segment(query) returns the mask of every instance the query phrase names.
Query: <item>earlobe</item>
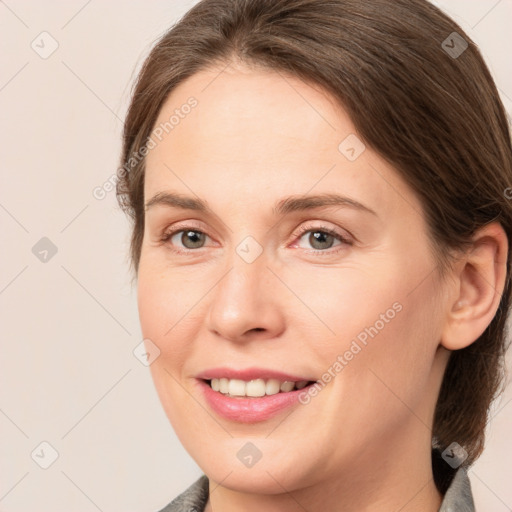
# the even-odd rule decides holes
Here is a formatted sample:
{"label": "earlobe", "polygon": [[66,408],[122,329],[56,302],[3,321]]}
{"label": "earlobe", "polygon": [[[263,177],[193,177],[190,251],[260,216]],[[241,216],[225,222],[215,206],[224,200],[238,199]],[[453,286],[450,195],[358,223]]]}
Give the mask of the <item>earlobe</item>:
{"label": "earlobe", "polygon": [[440,344],[449,350],[458,350],[466,347],[478,339],[492,321],[498,308],[504,288],[507,276],[507,266],[508,244],[506,233],[498,222],[493,222],[479,229],[473,237],[473,244],[457,264],[454,285],[458,287],[454,294],[456,298],[447,304],[448,310]]}

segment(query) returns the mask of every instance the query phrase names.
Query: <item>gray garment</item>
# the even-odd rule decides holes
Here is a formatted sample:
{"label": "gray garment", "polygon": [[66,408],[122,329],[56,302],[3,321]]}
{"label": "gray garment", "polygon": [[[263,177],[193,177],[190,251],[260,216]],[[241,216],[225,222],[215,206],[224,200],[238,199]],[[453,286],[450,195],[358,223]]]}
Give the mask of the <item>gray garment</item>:
{"label": "gray garment", "polygon": [[463,468],[459,468],[456,473],[449,487],[444,496],[439,512],[475,512],[475,508],[472,494],[470,481],[467,475],[467,471]]}
{"label": "gray garment", "polygon": [[[440,508],[438,512],[475,512],[470,482],[465,469],[461,467],[456,472],[451,483],[446,492]],[[203,512],[208,499],[209,485],[208,478],[203,474],[199,479],[169,504],[158,512]]]}

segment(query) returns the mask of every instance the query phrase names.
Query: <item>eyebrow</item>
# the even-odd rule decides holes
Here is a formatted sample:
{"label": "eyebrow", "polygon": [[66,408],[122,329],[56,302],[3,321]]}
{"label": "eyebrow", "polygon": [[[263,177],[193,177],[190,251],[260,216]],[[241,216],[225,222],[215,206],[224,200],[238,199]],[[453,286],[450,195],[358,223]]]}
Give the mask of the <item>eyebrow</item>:
{"label": "eyebrow", "polygon": [[[288,213],[298,211],[302,211],[329,206],[334,206],[347,207],[371,214],[377,217],[379,216],[375,211],[361,203],[351,198],[337,194],[328,193],[306,196],[289,196],[277,202],[272,209],[273,214],[277,216],[282,216]],[[153,196],[150,200],[145,203],[146,210],[156,205],[178,208],[203,212],[212,212],[206,201],[196,198],[174,193],[164,192],[160,192]]]}

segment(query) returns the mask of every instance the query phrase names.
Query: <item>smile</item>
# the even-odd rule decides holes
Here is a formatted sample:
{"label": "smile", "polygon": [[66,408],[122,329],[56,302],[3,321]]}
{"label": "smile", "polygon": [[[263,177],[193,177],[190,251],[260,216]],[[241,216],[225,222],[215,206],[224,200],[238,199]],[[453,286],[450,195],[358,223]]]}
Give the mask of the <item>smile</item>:
{"label": "smile", "polygon": [[302,389],[314,382],[305,380],[297,381],[281,381],[277,379],[254,379],[247,381],[237,379],[217,378],[205,381],[210,385],[211,389],[229,397],[251,397],[255,398],[289,392]]}
{"label": "smile", "polygon": [[[215,371],[216,376],[206,374],[196,377],[196,381],[206,406],[214,413],[227,420],[239,423],[253,423],[265,421],[288,409],[300,405],[299,395],[305,392],[318,381],[307,380],[282,374],[279,380],[278,372],[259,372],[260,378],[256,378],[256,371],[242,372],[224,372]],[[233,377],[241,377],[240,373],[245,373],[246,380]],[[231,373],[233,378],[219,376]],[[267,373],[263,377],[260,373]],[[267,375],[271,373],[275,375]]]}

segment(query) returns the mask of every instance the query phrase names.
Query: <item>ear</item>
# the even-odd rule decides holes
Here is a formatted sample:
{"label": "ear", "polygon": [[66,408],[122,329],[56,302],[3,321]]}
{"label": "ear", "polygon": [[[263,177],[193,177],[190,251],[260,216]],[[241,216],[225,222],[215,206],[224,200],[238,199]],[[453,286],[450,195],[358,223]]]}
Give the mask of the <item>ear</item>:
{"label": "ear", "polygon": [[507,274],[508,239],[501,225],[497,222],[493,222],[477,230],[472,239],[473,245],[457,263],[454,278],[454,291],[451,301],[447,304],[448,308],[447,315],[441,338],[441,345],[449,350],[458,350],[466,347],[478,339],[492,321],[498,308],[504,288]]}

